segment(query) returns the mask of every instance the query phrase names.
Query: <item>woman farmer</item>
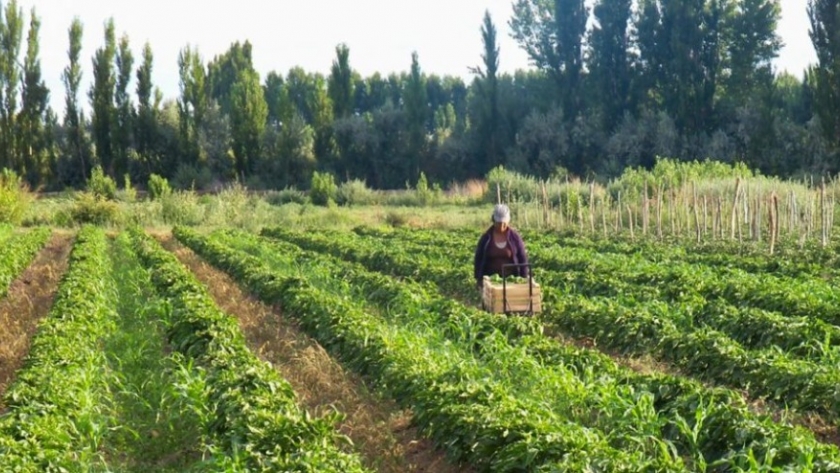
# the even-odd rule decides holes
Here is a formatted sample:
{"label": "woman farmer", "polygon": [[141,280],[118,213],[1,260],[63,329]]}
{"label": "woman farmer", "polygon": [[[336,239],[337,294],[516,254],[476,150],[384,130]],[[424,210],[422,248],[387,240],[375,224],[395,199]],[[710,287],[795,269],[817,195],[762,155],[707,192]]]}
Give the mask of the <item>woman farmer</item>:
{"label": "woman farmer", "polygon": [[[483,284],[483,276],[496,274],[501,275],[503,264],[528,264],[528,259],[523,240],[517,231],[510,227],[510,211],[507,205],[497,204],[494,209],[492,217],[493,224],[479,239],[474,258],[474,275],[477,285],[480,289]],[[528,266],[519,266],[507,268],[504,274],[524,277],[528,277]]]}

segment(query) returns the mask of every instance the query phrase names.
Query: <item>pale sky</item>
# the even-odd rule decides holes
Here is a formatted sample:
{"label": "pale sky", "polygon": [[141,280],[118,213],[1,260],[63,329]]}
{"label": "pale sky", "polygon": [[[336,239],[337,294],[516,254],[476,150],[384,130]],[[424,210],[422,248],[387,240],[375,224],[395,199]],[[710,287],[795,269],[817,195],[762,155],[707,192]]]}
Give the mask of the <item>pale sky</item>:
{"label": "pale sky", "polygon": [[[143,44],[148,40],[154,53],[154,82],[169,100],[178,97],[177,57],[180,50],[188,44],[197,47],[206,61],[226,51],[232,42],[250,40],[253,46],[254,63],[262,78],[272,70],[285,75],[291,67],[300,66],[309,72],[329,73],[337,44],[346,43],[350,50],[350,66],[366,77],[377,71],[384,74],[409,70],[412,50],[418,52],[420,67],[426,74],[455,75],[470,81],[468,67],[480,65],[482,49],[480,29],[485,9],[489,11],[497,27],[500,50],[500,69],[504,72],[530,68],[528,58],[511,37],[508,22],[512,13],[512,0],[359,0],[351,1],[321,0],[240,0],[236,1],[176,0],[17,0],[27,16],[27,29],[30,9],[34,6],[42,22],[40,38],[42,71],[51,93],[51,104],[61,118],[64,108],[64,89],[61,79],[62,70],[67,66],[68,29],[74,16],[80,18],[85,28],[82,48],[83,81],[79,100],[88,108],[87,92],[90,87],[93,53],[104,44],[104,22],[113,16],[118,38],[127,33],[135,59],[135,68],[139,65]],[[782,16],[778,32],[785,44],[776,63],[777,70],[787,70],[800,77],[807,65],[816,61],[809,37],[805,0],[781,0]],[[130,88],[135,99],[133,80]]]}

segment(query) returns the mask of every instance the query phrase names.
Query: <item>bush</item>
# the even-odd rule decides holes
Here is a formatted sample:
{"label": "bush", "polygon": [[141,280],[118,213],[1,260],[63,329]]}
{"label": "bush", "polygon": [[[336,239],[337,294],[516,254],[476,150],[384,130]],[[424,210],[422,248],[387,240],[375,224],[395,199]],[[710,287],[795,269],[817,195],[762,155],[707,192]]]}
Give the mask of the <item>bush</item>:
{"label": "bush", "polygon": [[372,189],[368,188],[363,180],[354,179],[343,183],[339,185],[336,194],[336,203],[340,205],[352,206],[353,205],[372,205],[378,203],[378,194]]}
{"label": "bush", "polygon": [[170,192],[160,198],[162,217],[167,224],[174,225],[182,225],[195,226],[203,223],[206,219],[205,206],[201,204],[198,197],[194,192],[186,191]]}
{"label": "bush", "polygon": [[134,203],[136,200],[137,193],[135,188],[132,185],[130,176],[127,172],[124,176],[124,187],[122,191],[118,191],[117,196],[120,201],[128,203]]}
{"label": "bush", "polygon": [[437,184],[430,188],[425,173],[421,172],[415,190],[416,197],[420,206],[426,206],[434,203],[438,200],[442,193],[441,187]]}
{"label": "bush", "polygon": [[71,221],[79,225],[87,224],[106,225],[119,223],[120,218],[119,208],[116,202],[106,199],[91,192],[81,192],[76,198],[70,213]]}
{"label": "bush", "polygon": [[385,217],[385,222],[392,227],[397,228],[405,226],[408,222],[408,218],[405,214],[395,211],[389,211]]}
{"label": "bush", "polygon": [[8,223],[17,225],[21,222],[28,207],[34,199],[26,185],[18,175],[9,169],[3,169],[0,175],[0,223]]}
{"label": "bush", "polygon": [[337,186],[333,175],[329,173],[320,173],[316,171],[313,174],[310,192],[310,199],[314,205],[329,206],[330,204],[334,204],[337,192]]}
{"label": "bush", "polygon": [[115,181],[109,176],[105,175],[101,167],[102,166],[95,166],[92,171],[91,176],[88,181],[86,187],[87,192],[93,195],[94,197],[105,200],[115,200],[116,196],[117,188]]}
{"label": "bush", "polygon": [[268,194],[265,199],[269,204],[278,206],[290,203],[305,204],[309,203],[309,197],[305,192],[289,187],[282,190]]}
{"label": "bush", "polygon": [[151,174],[147,183],[149,199],[152,200],[158,200],[170,195],[172,192],[171,188],[167,179],[155,174]]}

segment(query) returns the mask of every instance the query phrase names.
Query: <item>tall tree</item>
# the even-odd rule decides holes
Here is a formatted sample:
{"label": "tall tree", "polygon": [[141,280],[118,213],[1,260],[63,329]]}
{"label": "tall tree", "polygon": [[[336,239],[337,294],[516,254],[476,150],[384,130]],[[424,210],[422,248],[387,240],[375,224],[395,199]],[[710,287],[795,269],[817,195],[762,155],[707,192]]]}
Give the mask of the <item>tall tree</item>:
{"label": "tall tree", "polygon": [[236,170],[239,177],[243,178],[252,174],[254,170],[254,165],[260,157],[260,146],[268,115],[268,109],[258,73],[250,69],[242,69],[239,73],[231,92],[231,119],[233,152],[236,159]]}
{"label": "tall tree", "polygon": [[730,74],[726,81],[726,94],[733,106],[741,106],[750,96],[770,92],[775,77],[772,68],[772,60],[777,57],[782,43],[776,31],[781,12],[779,0],[740,0],[731,16],[727,30],[727,58]]}
{"label": "tall tree", "polygon": [[[840,33],[840,0],[809,0],[807,10],[810,22],[810,36],[817,55],[818,62],[815,72],[815,96],[814,107],[822,125],[826,136],[836,149],[840,146],[840,117],[837,113],[840,108]],[[840,166],[835,162],[835,168]]]}
{"label": "tall tree", "polygon": [[92,120],[93,136],[96,147],[96,154],[103,169],[110,176],[114,177],[114,148],[115,122],[116,116],[114,102],[116,79],[114,64],[117,51],[114,22],[112,18],[105,23],[104,45],[96,51],[93,61],[94,82],[89,93],[92,109]]}
{"label": "tall tree", "polygon": [[631,54],[630,34],[631,0],[598,0],[593,9],[594,23],[589,36],[589,52],[587,64],[594,93],[593,105],[601,114],[604,131],[611,131],[618,123],[629,109],[631,74],[630,62]]}
{"label": "tall tree", "polygon": [[510,24],[512,36],[524,49],[537,67],[550,73],[558,83],[560,100],[567,118],[572,118],[579,112],[580,98],[580,86],[583,63],[583,51],[582,46],[588,18],[588,13],[584,0],[517,0],[514,6],[514,12]]}
{"label": "tall tree", "polygon": [[45,125],[48,106],[49,92],[42,78],[39,54],[39,42],[40,20],[33,6],[31,13],[30,23],[27,40],[27,50],[23,67],[23,87],[21,95],[22,107],[19,118],[20,140],[20,152],[22,156],[26,177],[30,184],[34,186],[43,183],[49,168],[46,153],[47,142]]}
{"label": "tall tree", "polygon": [[80,60],[83,32],[83,26],[79,18],[74,18],[68,31],[69,43],[68,55],[69,63],[63,72],[63,80],[65,87],[65,108],[64,125],[66,132],[65,159],[59,169],[65,184],[78,185],[86,181],[92,165],[91,161],[90,144],[84,129],[84,119],[82,115],[78,97],[82,76]]}
{"label": "tall tree", "polygon": [[715,97],[719,90],[719,79],[723,64],[721,52],[725,30],[725,20],[732,7],[731,0],[643,0],[640,6],[640,16],[637,22],[638,45],[641,63],[645,68],[643,74],[649,78],[647,94],[652,90],[659,95],[662,105],[675,120],[680,131],[689,134],[710,132],[715,123]]}
{"label": "tall tree", "polygon": [[499,96],[497,73],[499,66],[499,47],[497,41],[497,31],[489,11],[485,11],[481,32],[484,51],[482,55],[483,66],[472,68],[472,72],[478,76],[473,85],[477,97],[478,109],[474,118],[475,124],[477,145],[480,151],[479,163],[476,170],[479,175],[483,175],[501,162],[498,131],[500,123]]}
{"label": "tall tree", "polygon": [[283,126],[290,121],[295,113],[295,109],[292,103],[284,80],[282,76],[272,70],[266,78],[264,86],[264,93],[268,108],[268,124],[278,127]]}
{"label": "tall tree", "polygon": [[116,81],[115,100],[114,147],[114,172],[116,177],[122,176],[129,170],[129,148],[133,147],[132,140],[134,115],[134,111],[128,87],[132,76],[134,60],[127,35],[123,35],[120,40],[116,60],[116,68],[117,76]]}
{"label": "tall tree", "polygon": [[187,164],[194,165],[198,163],[199,158],[198,131],[202,125],[209,106],[207,82],[203,61],[197,49],[186,46],[179,54],[178,62],[180,79],[180,97],[178,101],[179,133],[179,139],[183,160]]}
{"label": "tall tree", "polygon": [[408,138],[406,180],[412,182],[418,178],[421,170],[422,161],[426,151],[427,122],[430,112],[427,100],[425,78],[421,72],[417,53],[413,51],[411,69],[408,80],[405,84],[405,90],[403,94],[404,107],[406,116],[406,124],[408,132]]}
{"label": "tall tree", "polygon": [[231,114],[231,98],[232,89],[239,77],[239,73],[244,70],[255,71],[252,58],[252,46],[248,40],[241,44],[237,42],[231,45],[229,49],[223,55],[217,56],[207,64],[207,85],[210,97],[218,102],[224,114]]}
{"label": "tall tree", "polygon": [[349,63],[349,48],[344,44],[339,44],[336,48],[336,58],[333,62],[328,82],[328,93],[333,105],[333,114],[336,119],[344,118],[350,115],[353,111],[353,100],[354,96],[353,83],[353,73]]}
{"label": "tall tree", "polygon": [[153,99],[154,89],[152,77],[154,56],[150,44],[146,42],[143,49],[142,62],[136,73],[137,82],[136,89],[138,102],[137,107],[137,116],[135,126],[135,139],[137,150],[141,157],[147,160],[153,149],[156,134],[157,112]]}
{"label": "tall tree", "polygon": [[0,8],[0,167],[10,167],[17,170],[21,167],[17,157],[18,149],[17,102],[20,84],[20,73],[19,58],[22,40],[24,18],[22,9],[18,5],[16,0],[13,0],[6,5],[4,21],[2,8]]}

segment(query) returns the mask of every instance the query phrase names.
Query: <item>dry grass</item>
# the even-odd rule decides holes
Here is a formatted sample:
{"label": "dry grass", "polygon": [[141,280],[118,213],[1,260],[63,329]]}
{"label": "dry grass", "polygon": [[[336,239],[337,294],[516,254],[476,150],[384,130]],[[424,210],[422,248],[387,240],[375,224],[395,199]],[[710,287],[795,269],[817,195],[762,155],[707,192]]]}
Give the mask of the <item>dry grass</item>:
{"label": "dry grass", "polygon": [[262,359],[270,362],[293,387],[303,405],[315,414],[336,410],[345,414],[346,418],[339,426],[340,431],[351,439],[369,467],[381,472],[437,472],[444,473],[470,470],[452,465],[428,440],[422,438],[411,424],[411,413],[401,409],[391,401],[385,400],[369,392],[361,379],[343,368],[316,342],[303,333],[294,322],[284,317],[277,308],[269,307],[245,292],[228,276],[207,264],[191,251],[181,245],[169,235],[157,234],[166,249],[174,253],[209,289],[217,304],[226,312],[237,317],[251,349]]}
{"label": "dry grass", "polygon": [[71,247],[72,235],[66,233],[54,233],[45,247],[38,255],[32,264],[10,286],[7,297],[0,301],[0,411],[3,411],[2,395],[20,367],[29,348],[31,338],[37,328],[39,321],[46,316],[51,308],[61,277],[67,269],[68,258]]}

